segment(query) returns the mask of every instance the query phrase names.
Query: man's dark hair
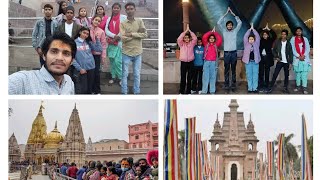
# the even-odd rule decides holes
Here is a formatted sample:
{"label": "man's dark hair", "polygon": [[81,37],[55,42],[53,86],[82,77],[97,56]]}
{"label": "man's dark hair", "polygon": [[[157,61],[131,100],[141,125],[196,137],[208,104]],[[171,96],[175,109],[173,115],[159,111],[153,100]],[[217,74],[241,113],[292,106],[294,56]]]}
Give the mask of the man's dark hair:
{"label": "man's dark hair", "polygon": [[138,162],[143,161],[145,161],[147,164],[147,160],[144,158],[142,158],[138,160]]}
{"label": "man's dark hair", "polygon": [[44,55],[46,56],[48,51],[51,44],[54,40],[59,40],[66,44],[70,46],[71,50],[72,58],[74,58],[76,54],[77,49],[75,41],[67,34],[63,32],[55,32],[53,35],[45,39],[44,44],[43,42],[42,48],[41,48]]}
{"label": "man's dark hair", "polygon": [[283,29],[281,32],[281,33],[285,32],[287,36],[288,34],[288,30],[287,29]]}
{"label": "man's dark hair", "polygon": [[133,6],[135,9],[135,3],[131,2],[127,2],[129,3],[125,4],[125,8],[126,10],[128,6]]}
{"label": "man's dark hair", "polygon": [[96,168],[100,171],[103,166],[100,162],[99,164],[96,165]]}
{"label": "man's dark hair", "polygon": [[53,6],[50,4],[45,4],[44,7],[44,9],[49,8],[53,10]]}
{"label": "man's dark hair", "polygon": [[229,20],[231,21],[227,21],[226,24],[226,26],[230,24],[233,26],[233,21]]}
{"label": "man's dark hair", "polygon": [[75,163],[73,162],[72,161],[71,166],[75,166]]}

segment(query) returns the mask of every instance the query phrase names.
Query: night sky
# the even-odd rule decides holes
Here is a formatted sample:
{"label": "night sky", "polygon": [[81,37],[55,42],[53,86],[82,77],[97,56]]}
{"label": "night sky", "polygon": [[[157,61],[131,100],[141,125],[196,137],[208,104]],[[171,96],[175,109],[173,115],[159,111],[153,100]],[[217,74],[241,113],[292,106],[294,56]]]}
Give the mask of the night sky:
{"label": "night sky", "polygon": [[[182,22],[182,8],[181,4],[182,0],[164,0],[164,42],[175,42],[177,38],[182,31],[183,27]],[[190,4],[189,12],[190,14],[190,29],[194,32],[205,32],[209,30],[209,26],[206,21],[201,12],[196,0],[189,0]],[[266,22],[269,22],[269,27],[277,23],[284,24],[286,23],[279,9],[276,4],[272,1],[268,7],[261,22],[260,26],[265,26]],[[300,17],[304,21],[308,19],[313,17],[312,6],[314,0],[289,0],[296,12]],[[233,0],[234,4],[247,19],[255,9],[260,0]]]}

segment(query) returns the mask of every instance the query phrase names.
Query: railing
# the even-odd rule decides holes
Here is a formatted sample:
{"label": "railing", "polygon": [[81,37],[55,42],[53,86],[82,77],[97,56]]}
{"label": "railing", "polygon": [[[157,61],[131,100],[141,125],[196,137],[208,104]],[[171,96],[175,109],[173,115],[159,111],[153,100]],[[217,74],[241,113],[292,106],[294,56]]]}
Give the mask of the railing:
{"label": "railing", "polygon": [[[9,17],[8,20],[38,20],[44,18],[42,17]],[[23,45],[9,44],[9,47],[27,48],[34,48],[30,45]],[[32,39],[32,37],[30,36],[9,36],[9,38],[14,39]],[[33,28],[28,28],[14,27],[10,27],[10,29],[28,30],[33,30]],[[159,20],[159,18],[141,18],[139,19],[146,20]],[[148,39],[143,39],[143,41],[158,41],[158,39],[146,38]],[[158,49],[156,48],[144,48],[142,49],[147,50],[158,51]],[[146,28],[147,32],[153,31],[157,31],[160,29],[147,29]],[[95,1],[98,2],[98,0]],[[159,35],[159,32],[158,33]]]}
{"label": "railing", "polygon": [[50,166],[47,170],[49,178],[53,180],[76,180],[76,179],[69,177],[60,173],[59,172],[59,168],[55,168],[55,170],[51,169],[50,170]]}

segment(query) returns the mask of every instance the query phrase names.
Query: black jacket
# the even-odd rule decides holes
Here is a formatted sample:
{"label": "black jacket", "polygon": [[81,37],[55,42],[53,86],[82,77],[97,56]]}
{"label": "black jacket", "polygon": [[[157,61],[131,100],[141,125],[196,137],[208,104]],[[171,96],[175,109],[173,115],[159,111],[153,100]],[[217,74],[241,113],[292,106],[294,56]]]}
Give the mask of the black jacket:
{"label": "black jacket", "polygon": [[265,40],[262,36],[264,31],[261,32],[260,49],[260,54],[262,58],[262,53],[263,49],[265,49],[267,58],[268,63],[267,61],[267,63],[269,66],[270,67],[274,65],[273,55],[272,50],[273,43],[276,39],[276,33],[272,30],[270,30],[269,33],[269,37],[266,39]]}
{"label": "black jacket", "polygon": [[[279,58],[281,62],[282,58],[281,51],[282,46],[281,39],[278,39],[275,43],[275,45],[273,49],[273,54],[275,58]],[[293,55],[292,48],[291,44],[289,40],[287,40],[286,47],[286,53],[285,51],[287,62],[290,64],[292,64],[293,60]]]}

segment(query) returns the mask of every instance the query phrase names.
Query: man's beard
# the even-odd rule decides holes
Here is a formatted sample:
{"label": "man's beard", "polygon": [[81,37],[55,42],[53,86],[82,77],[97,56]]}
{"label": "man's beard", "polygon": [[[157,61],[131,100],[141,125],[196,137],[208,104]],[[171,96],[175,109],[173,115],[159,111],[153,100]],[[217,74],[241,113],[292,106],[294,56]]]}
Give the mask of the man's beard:
{"label": "man's beard", "polygon": [[65,74],[66,74],[67,71],[63,72],[59,73],[61,72],[54,72],[48,69],[47,64],[45,61],[44,65],[45,69],[53,76],[61,76]]}

